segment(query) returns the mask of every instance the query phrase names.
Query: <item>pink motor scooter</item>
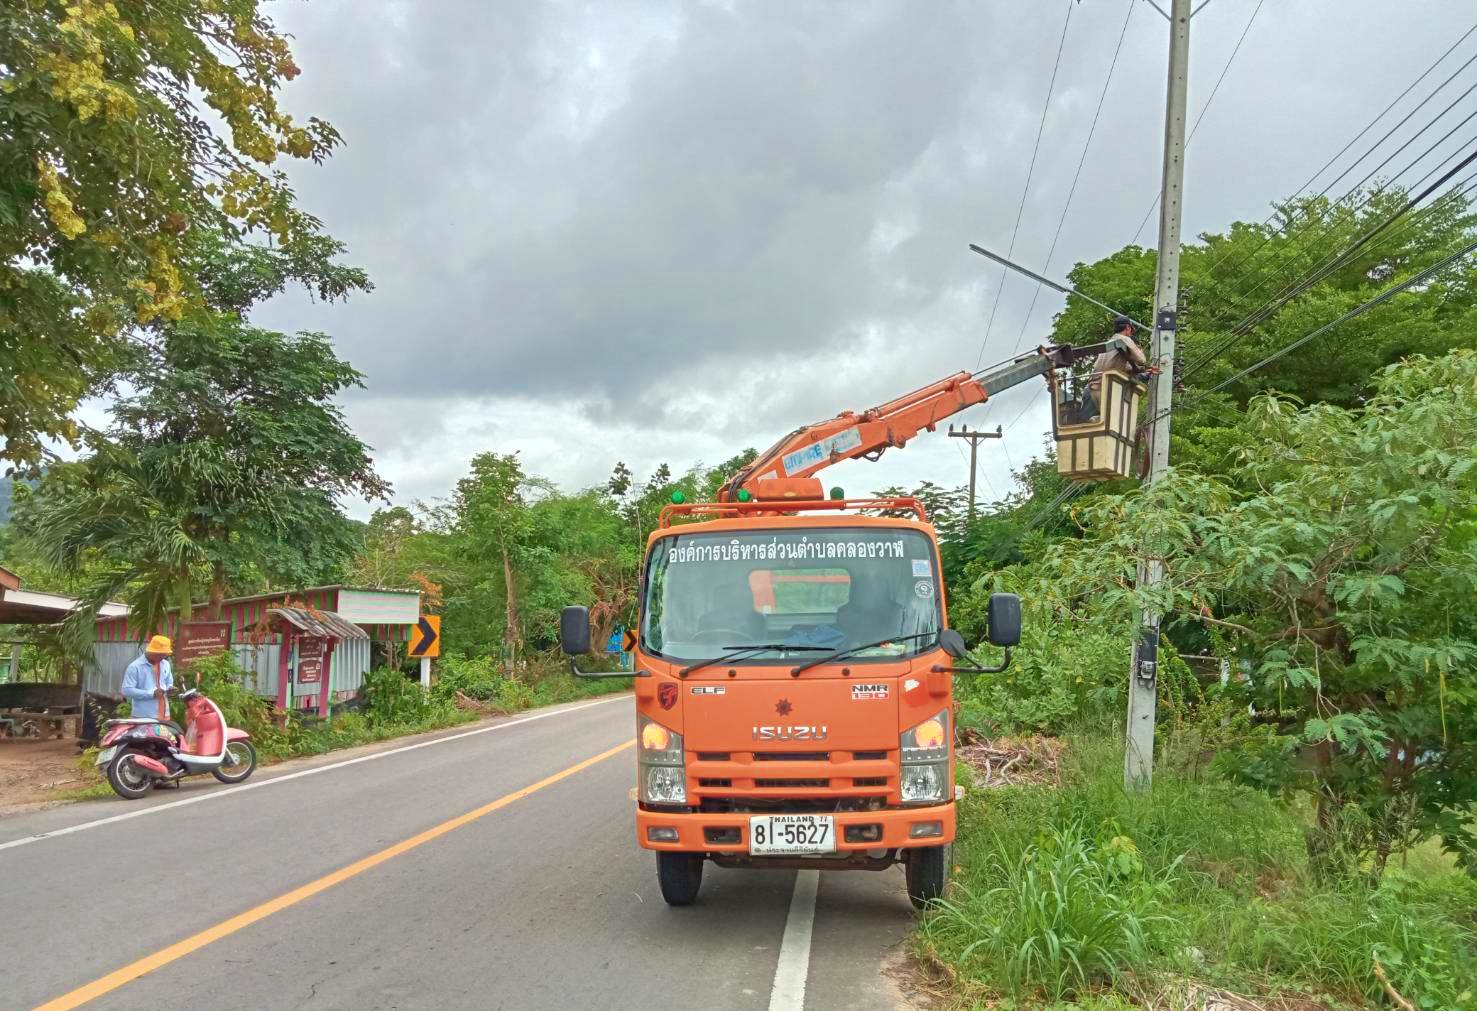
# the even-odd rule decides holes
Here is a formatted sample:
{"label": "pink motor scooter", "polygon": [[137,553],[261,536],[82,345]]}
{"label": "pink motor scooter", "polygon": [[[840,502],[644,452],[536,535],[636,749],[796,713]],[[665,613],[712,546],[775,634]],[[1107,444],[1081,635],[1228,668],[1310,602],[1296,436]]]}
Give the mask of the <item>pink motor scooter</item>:
{"label": "pink motor scooter", "polygon": [[141,799],[158,783],[175,782],[187,775],[209,772],[222,783],[241,783],[253,773],[258,758],[247,731],[228,727],[219,708],[196,688],[181,692],[179,697],[186,703],[187,729],[183,731],[174,722],[143,718],[109,720],[104,724],[96,764],[105,768],[108,781],[117,794],[126,799]]}

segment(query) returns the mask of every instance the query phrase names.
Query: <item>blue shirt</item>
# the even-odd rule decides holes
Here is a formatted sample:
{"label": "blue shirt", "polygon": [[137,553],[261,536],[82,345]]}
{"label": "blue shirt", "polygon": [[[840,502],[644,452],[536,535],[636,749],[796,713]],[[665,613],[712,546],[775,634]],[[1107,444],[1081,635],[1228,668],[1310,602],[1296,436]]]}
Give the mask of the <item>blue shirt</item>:
{"label": "blue shirt", "polygon": [[152,666],[146,656],[140,655],[125,670],[122,685],[122,693],[131,702],[131,713],[134,718],[159,718],[159,707],[154,697],[155,689],[161,687],[167,690],[173,686],[173,682],[170,662],[167,658],[160,660],[160,672],[157,684]]}

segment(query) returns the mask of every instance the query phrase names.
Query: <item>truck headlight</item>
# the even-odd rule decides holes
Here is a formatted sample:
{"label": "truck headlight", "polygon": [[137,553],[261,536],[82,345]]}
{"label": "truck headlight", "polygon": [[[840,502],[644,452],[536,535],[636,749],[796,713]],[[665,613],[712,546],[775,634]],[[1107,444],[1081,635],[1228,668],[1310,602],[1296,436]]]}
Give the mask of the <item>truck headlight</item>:
{"label": "truck headlight", "polygon": [[638,781],[642,802],[662,804],[686,804],[686,799],[683,742],[682,735],[667,728],[642,714],[638,719]]}
{"label": "truck headlight", "polygon": [[901,799],[904,804],[935,803],[942,802],[947,779],[946,763],[932,763],[928,764],[903,766],[901,770]]}
{"label": "truck headlight", "polygon": [[681,767],[667,766],[642,766],[643,800],[648,803],[665,804],[686,804],[685,773]]}
{"label": "truck headlight", "polygon": [[949,741],[948,711],[945,709],[901,734],[900,743],[901,767],[900,788],[901,802],[906,804],[941,803],[945,798],[948,783]]}

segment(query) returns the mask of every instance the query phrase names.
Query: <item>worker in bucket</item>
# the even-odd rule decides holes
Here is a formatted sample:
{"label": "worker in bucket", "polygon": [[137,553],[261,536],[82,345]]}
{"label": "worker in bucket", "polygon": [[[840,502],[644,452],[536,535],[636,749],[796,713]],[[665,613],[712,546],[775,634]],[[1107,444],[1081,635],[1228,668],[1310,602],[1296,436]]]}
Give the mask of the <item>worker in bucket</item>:
{"label": "worker in bucket", "polygon": [[1125,342],[1127,350],[1112,350],[1100,354],[1095,361],[1083,396],[1078,417],[1080,423],[1086,423],[1099,417],[1101,409],[1103,381],[1104,374],[1109,371],[1122,371],[1140,380],[1147,371],[1147,358],[1134,339],[1135,327],[1128,317],[1119,314],[1113,322],[1114,334]]}
{"label": "worker in bucket", "polygon": [[143,653],[125,668],[122,685],[122,694],[131,702],[131,717],[169,721],[166,693],[173,685],[171,662],[172,641],[164,635],[153,635]]}

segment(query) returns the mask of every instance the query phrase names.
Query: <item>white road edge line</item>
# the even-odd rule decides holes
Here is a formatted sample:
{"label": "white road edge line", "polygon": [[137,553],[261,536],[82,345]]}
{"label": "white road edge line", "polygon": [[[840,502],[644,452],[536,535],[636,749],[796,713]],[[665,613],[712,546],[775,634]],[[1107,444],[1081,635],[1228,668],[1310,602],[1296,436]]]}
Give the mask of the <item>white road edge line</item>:
{"label": "white road edge line", "polygon": [[803,1011],[809,965],[819,874],[818,870],[799,870],[796,875],[794,889],[781,945],[768,1007],[770,1011]]}
{"label": "white road edge line", "polygon": [[236,795],[243,792],[413,751],[597,706],[627,699],[624,694],[610,698],[559,709],[448,736],[357,757],[330,764],[210,792],[199,795],[0,843],[0,851],[154,814],[180,807]]}

